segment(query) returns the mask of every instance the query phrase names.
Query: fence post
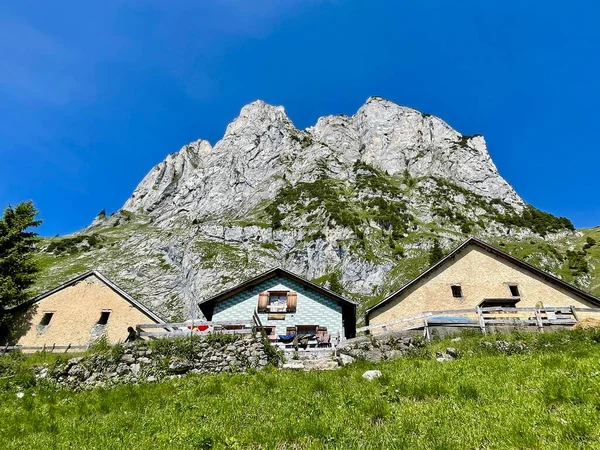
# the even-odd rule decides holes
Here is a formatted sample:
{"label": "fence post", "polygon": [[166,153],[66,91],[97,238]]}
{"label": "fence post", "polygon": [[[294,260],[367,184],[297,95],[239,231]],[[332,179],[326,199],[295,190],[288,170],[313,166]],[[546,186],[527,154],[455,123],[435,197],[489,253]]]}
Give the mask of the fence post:
{"label": "fence post", "polygon": [[543,333],[544,332],[542,319],[541,317],[540,310],[536,308],[535,310],[536,320],[538,327],[539,332]]}
{"label": "fence post", "polygon": [[431,340],[431,337],[428,322],[427,317],[425,317],[424,320],[424,322],[425,336],[428,341]]}
{"label": "fence post", "polygon": [[576,321],[577,322],[579,322],[579,318],[576,311],[575,306],[571,305],[570,307],[571,311],[571,313]]}
{"label": "fence post", "polygon": [[476,309],[478,317],[478,321],[482,334],[486,335],[487,333],[485,324],[485,320],[482,314],[481,308],[478,306]]}

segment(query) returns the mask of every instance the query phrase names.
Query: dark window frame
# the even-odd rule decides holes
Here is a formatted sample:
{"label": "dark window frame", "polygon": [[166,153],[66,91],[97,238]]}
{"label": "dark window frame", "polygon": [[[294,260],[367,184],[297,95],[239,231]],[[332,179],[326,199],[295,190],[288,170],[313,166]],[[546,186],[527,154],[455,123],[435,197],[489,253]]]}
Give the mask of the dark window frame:
{"label": "dark window frame", "polygon": [[276,332],[276,326],[272,325],[264,325],[266,326],[259,327],[255,327],[255,331],[259,333],[265,332],[268,338],[269,337],[276,337],[277,333]]}
{"label": "dark window frame", "polygon": [[300,335],[304,335],[309,334],[315,336],[316,336],[319,326],[318,324],[313,325],[311,324],[298,324],[300,325],[296,325],[296,333]]}
{"label": "dark window frame", "polygon": [[451,289],[453,297],[454,298],[463,298],[463,294],[462,287],[460,284],[453,284],[455,285],[451,285]]}
{"label": "dark window frame", "polygon": [[107,325],[110,318],[111,312],[112,314],[112,310],[102,310],[101,313],[100,317],[97,322],[97,325]]}
{"label": "dark window frame", "polygon": [[44,312],[44,314],[41,320],[40,321],[39,325],[45,327],[49,325],[55,313],[54,311],[46,311],[48,312]]}
{"label": "dark window frame", "polygon": [[[509,290],[511,294],[512,297],[520,297],[521,295],[519,287],[517,284],[508,284]],[[516,295],[515,293],[516,291]]]}

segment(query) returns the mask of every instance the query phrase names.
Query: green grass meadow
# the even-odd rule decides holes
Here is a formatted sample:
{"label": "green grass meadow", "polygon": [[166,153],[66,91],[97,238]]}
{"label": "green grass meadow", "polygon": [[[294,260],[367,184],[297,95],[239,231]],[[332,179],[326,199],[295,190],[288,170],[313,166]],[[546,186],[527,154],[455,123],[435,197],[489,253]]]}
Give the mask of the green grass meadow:
{"label": "green grass meadow", "polygon": [[[245,374],[193,375],[156,384],[133,385],[77,393],[54,388],[46,382],[34,382],[28,372],[30,366],[54,356],[0,356],[0,428],[0,449],[246,449],[350,449],[531,449],[600,448],[600,333],[591,330],[542,335],[500,335],[483,338],[524,341],[529,349],[512,348],[506,353],[480,346],[481,337],[464,335],[460,342],[437,341],[411,357],[375,364],[359,362],[333,372],[287,372],[273,369]],[[460,359],[438,363],[434,353],[448,346],[458,348]],[[380,369],[384,376],[369,383],[361,375],[368,369]]]}

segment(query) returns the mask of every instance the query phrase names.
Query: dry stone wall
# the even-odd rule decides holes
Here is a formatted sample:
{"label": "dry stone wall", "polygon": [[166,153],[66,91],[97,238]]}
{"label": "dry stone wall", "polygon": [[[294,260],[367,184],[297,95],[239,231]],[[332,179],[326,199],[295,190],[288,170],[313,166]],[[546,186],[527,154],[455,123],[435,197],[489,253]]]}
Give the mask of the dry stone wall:
{"label": "dry stone wall", "polygon": [[426,348],[426,341],[420,337],[412,337],[404,333],[397,333],[391,332],[384,335],[370,336],[362,336],[344,341],[341,346],[337,349],[341,363],[344,365],[352,362],[355,360],[364,360],[377,363],[383,360],[390,359],[394,359],[408,354],[416,354],[422,349]]}
{"label": "dry stone wall", "polygon": [[71,358],[65,363],[59,363],[53,366],[46,364],[36,368],[36,378],[41,379],[48,379],[62,386],[78,390],[83,390],[101,387],[109,387],[125,383],[153,382],[181,376],[187,373],[197,373],[202,374],[244,372],[251,370],[260,370],[269,364],[280,366],[280,357],[273,348],[266,345],[261,337],[250,336],[228,342],[218,339],[191,340],[187,339],[173,339],[150,344],[145,342],[126,347],[122,346],[114,346],[80,357]]}

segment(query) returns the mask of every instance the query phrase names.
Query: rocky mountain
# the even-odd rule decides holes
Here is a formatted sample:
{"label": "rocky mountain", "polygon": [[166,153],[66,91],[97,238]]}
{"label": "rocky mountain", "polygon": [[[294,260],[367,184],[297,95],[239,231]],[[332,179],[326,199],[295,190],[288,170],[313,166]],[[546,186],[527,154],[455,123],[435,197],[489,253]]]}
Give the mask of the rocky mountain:
{"label": "rocky mountain", "polygon": [[[498,173],[481,135],[463,136],[439,118],[373,96],[352,116],[331,116],[320,118],[314,126],[299,131],[280,107],[257,101],[245,106],[214,147],[204,139],[188,144],[149,171],[119,212],[107,216],[102,212],[87,229],[70,236],[45,240],[40,246],[40,264],[45,268],[38,289],[54,284],[78,272],[95,266],[165,317],[178,318],[196,314],[195,302],[278,264],[358,300],[366,306],[413,277],[428,264],[427,254],[435,238],[447,249],[471,233],[500,243],[519,253],[518,242],[533,248],[524,256],[544,268],[593,289],[588,254],[571,257],[565,252],[576,252],[584,233],[576,232],[568,219],[554,217],[526,204]],[[588,264],[587,271],[577,271],[572,266],[583,263]]]}

